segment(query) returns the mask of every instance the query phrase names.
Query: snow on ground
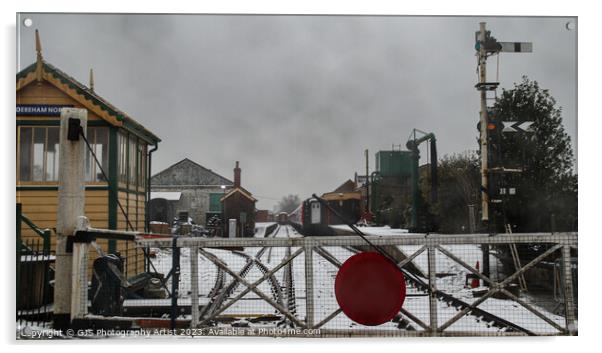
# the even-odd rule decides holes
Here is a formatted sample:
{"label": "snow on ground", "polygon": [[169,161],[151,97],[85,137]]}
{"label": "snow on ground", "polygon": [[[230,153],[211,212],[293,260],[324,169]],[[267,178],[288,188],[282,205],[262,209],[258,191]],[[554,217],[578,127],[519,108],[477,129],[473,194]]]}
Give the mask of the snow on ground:
{"label": "snow on ground", "polygon": [[[334,292],[334,282],[338,269],[318,254],[314,252],[314,289],[315,323],[319,322],[338,308]],[[475,301],[472,290],[465,288],[466,275],[470,271],[437,250],[436,255],[437,288],[462,300],[470,303]],[[478,307],[537,333],[557,333],[554,328],[514,301],[489,298]],[[279,313],[271,305],[251,291],[221,314],[240,318]],[[306,303],[304,253],[292,260],[295,291],[296,315],[300,320],[304,320]],[[293,253],[298,249],[280,247],[268,248],[261,254],[261,248],[251,247],[244,249],[244,253],[252,257],[261,256],[260,261],[269,269],[275,268],[289,253]],[[205,302],[216,281],[217,267],[203,256],[199,256],[200,295],[204,298],[201,302]],[[414,289],[409,289],[407,294],[413,294],[418,296],[408,296],[403,307],[424,322],[429,322],[429,297]],[[465,316],[448,328],[449,331],[470,331],[482,333],[495,333],[501,330],[473,316]],[[482,253],[478,245],[447,245],[443,247],[470,265],[475,266],[476,262],[481,260]],[[364,326],[352,322],[343,312],[322,327],[342,329],[384,329],[397,330],[396,323],[391,322],[375,327]],[[226,263],[229,268],[238,273],[247,264],[247,259],[228,250],[206,249]],[[188,298],[190,291],[190,262],[188,249],[181,249],[181,275],[180,290],[182,298]],[[171,249],[159,250],[157,257],[153,262],[159,271],[164,270],[166,274],[171,267]],[[438,323],[440,325],[457,314],[458,310],[441,301],[437,301]],[[350,251],[341,247],[323,247],[342,263],[354,254]],[[368,227],[361,229],[368,234],[381,235],[404,234],[404,230],[386,228]],[[254,264],[244,278],[251,284],[265,275]],[[280,237],[300,236],[290,226],[280,226],[273,236]],[[426,273],[428,269],[427,255],[425,251],[414,260],[414,264]],[[285,266],[275,273],[281,292],[285,292]],[[542,308],[536,306],[540,312],[561,326],[564,324],[564,318],[550,313]],[[267,279],[258,286],[260,291],[273,298],[273,289]],[[421,246],[402,246],[397,247],[408,256],[414,253]],[[241,283],[229,298],[233,298],[247,288]],[[224,273],[224,287],[232,282],[232,276]],[[249,324],[253,326],[275,326],[274,322]],[[413,324],[414,328],[419,329],[418,325]]]}
{"label": "snow on ground", "polygon": [[[318,323],[339,308],[334,293],[334,283],[338,269],[315,251],[313,255],[314,279],[314,322]],[[257,287],[261,292],[273,299],[275,290],[282,291],[283,305],[291,310],[300,321],[305,321],[306,312],[305,269],[305,254],[301,253],[291,262],[295,293],[294,307],[290,307],[286,298],[286,265],[274,274],[280,288],[273,288],[269,280],[264,281]],[[538,334],[555,334],[557,330],[521,305],[511,300],[489,298],[478,306],[482,309]],[[239,273],[252,258],[256,258],[270,270],[277,266],[290,254],[296,252],[299,248],[271,247],[264,249],[256,247],[249,247],[242,250],[246,256],[229,250],[217,249],[204,249],[225,263],[232,271]],[[436,288],[468,303],[476,301],[472,290],[465,287],[468,270],[437,250],[435,263],[437,276]],[[272,314],[280,316],[278,311],[255,293],[250,292],[219,315],[244,321],[249,318]],[[200,254],[198,264],[200,305],[204,306],[210,301],[209,294],[215,285],[218,273],[217,266]],[[408,294],[403,307],[425,323],[429,323],[429,297],[412,287],[408,287]],[[466,315],[449,327],[447,331],[464,331],[482,334],[495,333],[504,331],[474,316]],[[190,306],[190,249],[182,248],[180,258],[181,272],[179,305]],[[379,326],[365,326],[352,322],[344,313],[340,313],[322,327],[330,329],[399,330],[393,321]],[[481,260],[482,252],[478,245],[463,244],[442,246],[472,267]],[[167,275],[172,266],[171,248],[154,249],[157,255],[152,262],[158,272]],[[564,317],[552,314],[538,304],[535,295],[521,295],[521,299],[531,305],[548,318],[562,327],[565,323]],[[438,326],[457,315],[458,310],[441,301],[436,300]],[[322,247],[343,264],[353,254],[352,250],[343,247]],[[386,228],[368,227],[362,228],[366,233],[382,236],[404,234],[404,230]],[[48,330],[46,326],[37,326],[33,323],[25,323],[17,328],[18,336],[25,338],[31,337],[30,331]],[[300,237],[293,227],[280,225],[275,229],[274,237]],[[264,273],[254,263],[244,277],[250,284],[263,277]],[[423,252],[413,260],[413,264],[426,273],[428,269],[427,253]],[[169,299],[151,300],[127,300],[127,306],[141,304],[168,304]],[[280,323],[273,321],[251,323],[247,321],[250,327],[273,327]],[[400,246],[397,248],[409,257],[421,246]],[[248,288],[244,284],[239,284],[223,305]],[[232,276],[223,272],[223,288],[233,282]],[[269,222],[257,225],[266,228],[275,223]],[[218,326],[229,327],[230,323],[220,322]],[[420,330],[419,326],[409,320],[414,328]],[[171,289],[171,279],[166,285]]]}
{"label": "snow on ground", "polygon": [[[395,229],[388,226],[381,227],[358,227],[364,234],[369,235],[377,235],[381,236],[386,235],[401,235],[409,233],[407,229]],[[330,225],[331,228],[348,231],[352,233],[354,232],[349,226],[345,225]]]}
{"label": "snow on ground", "polygon": [[254,235],[254,237],[261,238],[265,237],[266,230],[271,226],[275,224],[275,222],[257,222],[255,225],[255,229],[256,231]]}

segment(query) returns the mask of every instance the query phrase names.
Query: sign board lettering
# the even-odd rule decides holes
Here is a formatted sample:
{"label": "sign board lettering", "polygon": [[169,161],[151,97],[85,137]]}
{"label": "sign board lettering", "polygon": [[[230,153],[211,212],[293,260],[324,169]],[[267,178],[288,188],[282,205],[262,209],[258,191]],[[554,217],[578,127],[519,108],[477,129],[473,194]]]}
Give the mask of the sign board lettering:
{"label": "sign board lettering", "polygon": [[33,104],[16,104],[16,116],[60,116],[61,109],[67,107],[73,107],[73,105],[55,105]]}

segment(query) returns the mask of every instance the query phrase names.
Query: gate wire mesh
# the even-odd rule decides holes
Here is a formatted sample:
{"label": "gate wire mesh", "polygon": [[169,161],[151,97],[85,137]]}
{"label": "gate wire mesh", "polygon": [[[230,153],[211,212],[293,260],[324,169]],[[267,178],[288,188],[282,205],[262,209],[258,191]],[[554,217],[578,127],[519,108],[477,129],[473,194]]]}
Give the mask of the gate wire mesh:
{"label": "gate wire mesh", "polygon": [[17,263],[17,267],[16,280],[17,284],[16,307],[17,330],[21,334],[23,328],[27,327],[42,328],[49,328],[52,312],[53,288],[51,284],[54,278],[54,264],[56,257],[44,243],[41,239],[30,239],[18,240],[16,257]]}
{"label": "gate wire mesh", "polygon": [[[180,254],[176,327],[192,329],[191,334],[213,335],[322,336],[357,336],[558,335],[575,334],[577,309],[573,302],[577,297],[576,234],[521,234],[489,236],[483,235],[461,235],[457,236],[408,234],[403,236],[369,236],[370,240],[394,257],[405,271],[407,294],[402,310],[392,321],[378,326],[366,326],[353,322],[340,309],[334,293],[334,283],[339,266],[356,253],[371,250],[364,241],[355,236],[319,237],[302,237],[290,227],[282,225],[276,230],[271,238],[230,239],[181,237],[177,241]],[[155,291],[156,299],[127,299],[124,304],[124,316],[146,316],[169,318],[171,311],[169,295],[172,288],[173,249],[171,239],[147,239],[138,241],[139,246],[150,250],[152,266],[165,282],[165,286],[158,285]],[[489,247],[489,273],[484,272],[483,249]],[[198,297],[198,311],[191,308],[194,296]]]}

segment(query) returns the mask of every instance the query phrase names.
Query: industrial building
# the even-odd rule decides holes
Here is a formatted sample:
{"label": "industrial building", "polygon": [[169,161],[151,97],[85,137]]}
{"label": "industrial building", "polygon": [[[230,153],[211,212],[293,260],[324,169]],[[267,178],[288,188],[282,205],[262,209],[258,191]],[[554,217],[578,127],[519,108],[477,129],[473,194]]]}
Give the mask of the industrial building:
{"label": "industrial building", "polygon": [[370,207],[377,223],[390,225],[395,228],[406,225],[409,221],[408,217],[412,199],[412,170],[414,161],[412,151],[390,150],[388,151],[380,151],[376,153],[376,170],[372,175],[370,186]]}
{"label": "industrial building", "polygon": [[[434,216],[430,212],[430,207],[438,203],[437,151],[435,135],[414,128],[406,144],[407,150],[395,149],[388,151],[379,151],[376,155],[376,171],[371,174],[370,181],[370,210],[375,216],[376,223],[389,225],[395,228],[403,227],[415,231],[432,231],[437,227],[437,223],[433,221]],[[427,164],[419,167],[420,155],[419,145],[428,141],[427,150]],[[421,180],[428,181],[428,185],[421,188]]]}
{"label": "industrial building", "polygon": [[234,183],[230,180],[207,168],[185,157],[184,159],[176,163],[151,177],[151,202],[148,210],[152,216],[151,221],[159,221],[169,223],[181,213],[187,213],[194,223],[205,225],[207,221],[216,215],[222,218],[222,207],[220,199],[233,187]]}

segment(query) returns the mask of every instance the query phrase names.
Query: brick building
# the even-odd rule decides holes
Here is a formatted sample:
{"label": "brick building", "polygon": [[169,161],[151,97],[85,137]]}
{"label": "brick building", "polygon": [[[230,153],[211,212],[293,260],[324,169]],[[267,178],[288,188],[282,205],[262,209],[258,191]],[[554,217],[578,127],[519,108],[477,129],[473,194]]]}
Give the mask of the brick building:
{"label": "brick building", "polygon": [[[152,205],[157,204],[154,200],[161,198],[166,200],[171,206],[171,212],[168,218],[172,218],[182,212],[187,212],[190,218],[197,224],[203,224],[214,215],[222,216],[222,207],[220,199],[233,187],[233,182],[211,170],[189,159],[185,158],[153,176],[150,180]],[[162,214],[158,210],[152,209],[148,211],[152,215]],[[159,221],[167,221],[164,219],[155,219]]]}
{"label": "brick building", "polygon": [[221,198],[222,205],[223,205],[225,225],[225,234],[229,234],[229,224],[228,220],[235,219],[237,224],[236,237],[249,236],[253,236],[255,227],[255,204],[257,200],[254,198],[250,192],[241,186],[241,171],[238,160],[234,169],[234,184],[231,190]]}

